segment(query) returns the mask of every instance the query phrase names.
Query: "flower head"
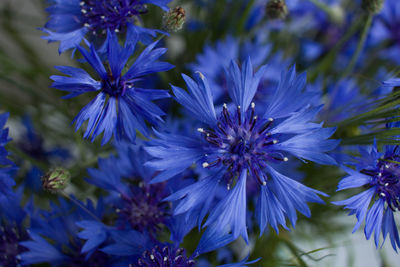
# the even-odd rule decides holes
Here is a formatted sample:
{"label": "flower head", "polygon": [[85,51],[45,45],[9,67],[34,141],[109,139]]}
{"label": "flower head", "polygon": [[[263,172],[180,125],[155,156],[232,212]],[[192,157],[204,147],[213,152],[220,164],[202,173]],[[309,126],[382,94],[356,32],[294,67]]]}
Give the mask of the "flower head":
{"label": "flower head", "polygon": [[146,37],[146,35],[155,36],[157,31],[140,27],[134,24],[140,20],[140,16],[148,12],[146,4],[152,4],[160,7],[165,10],[168,10],[167,4],[171,1],[169,0],[106,0],[73,0],[69,1],[63,0],[50,0],[54,4],[46,9],[50,15],[43,31],[49,35],[43,38],[52,41],[60,41],[60,45],[59,49],[60,53],[72,48],[76,48],[88,33],[89,38],[95,40],[106,40],[107,32],[121,33],[126,34],[129,42],[134,39]]}
{"label": "flower head", "polygon": [[[224,104],[221,108],[214,108],[211,91],[206,78],[199,72],[195,81],[183,74],[189,90],[189,94],[180,88],[173,86],[173,90],[178,102],[199,120],[199,126],[196,133],[189,137],[157,132],[158,139],[153,141],[146,151],[155,158],[146,164],[160,172],[152,182],[166,181],[195,163],[207,170],[208,176],[201,180],[178,191],[167,198],[167,200],[182,202],[175,210],[177,214],[201,208],[200,223],[206,212],[211,212],[204,226],[215,225],[222,233],[228,228],[236,238],[240,235],[247,241],[246,219],[246,182],[249,178],[258,182],[261,207],[259,219],[260,227],[270,224],[276,229],[278,224],[285,226],[284,218],[288,216],[294,226],[296,221],[296,209],[307,216],[311,214],[305,202],[323,202],[316,194],[324,194],[309,188],[279,173],[271,167],[271,163],[285,163],[291,156],[324,164],[335,164],[334,160],[326,153],[337,146],[338,140],[326,140],[333,134],[334,129],[324,128],[319,124],[311,122],[320,109],[309,106],[313,94],[304,90],[305,84],[305,75],[296,76],[295,67],[282,73],[280,83],[268,105],[259,107],[253,101],[262,75],[267,70],[264,65],[254,74],[251,62],[247,60],[240,69],[233,61],[227,71],[227,81],[229,93],[233,103],[229,105]],[[215,196],[216,188],[221,185],[225,186],[225,195],[212,210],[210,205]],[[273,206],[279,208],[269,209]]]}
{"label": "flower head", "polygon": [[366,190],[346,200],[332,202],[337,205],[344,205],[344,208],[350,210],[350,215],[355,214],[358,221],[354,228],[353,233],[357,230],[365,218],[365,223],[364,234],[368,240],[374,232],[375,243],[378,248],[381,231],[384,241],[389,233],[392,246],[396,252],[400,245],[400,241],[393,214],[400,209],[400,204],[399,200],[400,196],[400,146],[386,146],[384,154],[378,151],[376,144],[366,148],[360,147],[360,157],[357,165],[357,171],[343,166],[343,169],[349,174],[339,182],[338,191],[351,188],[362,187]]}
{"label": "flower head", "polygon": [[102,144],[107,143],[114,133],[118,140],[126,139],[134,143],[136,136],[136,129],[147,136],[147,128],[145,119],[154,125],[162,120],[163,111],[150,101],[169,97],[167,91],[161,90],[139,88],[137,84],[145,75],[171,69],[173,66],[169,63],[157,61],[159,57],[166,52],[165,48],[155,48],[157,42],[152,43],[139,55],[134,63],[124,72],[125,65],[134,51],[134,45],[127,44],[122,48],[118,43],[117,37],[113,33],[108,44],[107,55],[107,65],[103,64],[92,44],[89,51],[79,47],[80,51],[86,60],[97,73],[100,79],[95,81],[85,70],[65,66],[56,68],[70,77],[60,76],[51,76],[53,87],[71,93],[64,98],[71,98],[88,92],[98,92],[97,96],[75,117],[76,131],[80,128],[84,121],[89,120],[84,136],[86,138],[92,137],[92,141],[104,131]]}

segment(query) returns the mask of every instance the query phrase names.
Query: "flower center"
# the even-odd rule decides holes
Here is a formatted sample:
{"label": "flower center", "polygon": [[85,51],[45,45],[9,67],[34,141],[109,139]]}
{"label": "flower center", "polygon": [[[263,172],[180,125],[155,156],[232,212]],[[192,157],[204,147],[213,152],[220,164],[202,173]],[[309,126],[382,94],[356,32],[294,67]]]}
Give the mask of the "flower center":
{"label": "flower center", "polygon": [[[144,252],[141,258],[137,261],[137,266],[154,266],[165,267],[169,266],[182,267],[190,267],[194,265],[195,261],[191,259],[186,257],[186,251],[182,248],[173,248],[167,245],[162,248],[156,246],[150,251],[148,250]],[[134,264],[129,266],[135,266]]]}
{"label": "flower center", "polygon": [[376,186],[377,193],[379,197],[385,200],[387,204],[393,211],[400,210],[400,164],[394,162],[400,161],[400,157],[396,156],[394,157],[386,158],[378,163],[378,169],[373,171],[363,170],[362,172],[375,178],[371,180],[370,185]]}
{"label": "flower center", "polygon": [[19,246],[19,241],[26,239],[26,232],[22,238],[19,230],[17,226],[11,227],[0,223],[0,237],[1,235],[0,244],[0,266],[19,266],[19,260],[17,259],[17,255],[26,250],[24,247]]}
{"label": "flower center", "polygon": [[125,31],[128,22],[130,22],[135,18],[133,17],[147,12],[146,8],[143,4],[139,4],[137,0],[84,0],[80,2],[81,12],[84,18],[84,26],[89,28],[94,34],[105,34],[107,29],[116,32]]}
{"label": "flower center", "polygon": [[280,153],[274,151],[273,147],[278,141],[274,135],[270,132],[273,122],[273,118],[265,119],[260,119],[255,114],[255,105],[253,102],[250,109],[244,114],[242,114],[241,107],[237,107],[236,111],[233,115],[228,110],[226,104],[223,105],[223,109],[215,129],[204,130],[203,128],[199,128],[198,130],[209,144],[206,149],[207,153],[206,157],[207,161],[203,163],[203,168],[208,168],[220,165],[226,166],[229,170],[226,176],[228,187],[236,176],[240,174],[243,169],[247,168],[253,177],[261,184],[265,185],[267,180],[263,170],[267,166],[268,162],[275,161],[285,161],[289,160]]}
{"label": "flower center", "polygon": [[124,220],[128,221],[132,228],[139,231],[147,230],[151,233],[156,233],[159,229],[160,224],[165,223],[165,219],[168,214],[169,204],[161,200],[166,196],[164,192],[164,185],[163,183],[151,185],[140,183],[139,186],[132,189],[132,193],[133,197],[121,196],[125,203],[124,207],[119,212]]}
{"label": "flower center", "polygon": [[128,82],[123,80],[119,77],[115,79],[110,75],[109,74],[109,79],[105,80],[102,81],[102,89],[108,94],[112,96],[115,96],[124,95],[127,89],[129,89],[133,87],[133,83],[132,82]]}

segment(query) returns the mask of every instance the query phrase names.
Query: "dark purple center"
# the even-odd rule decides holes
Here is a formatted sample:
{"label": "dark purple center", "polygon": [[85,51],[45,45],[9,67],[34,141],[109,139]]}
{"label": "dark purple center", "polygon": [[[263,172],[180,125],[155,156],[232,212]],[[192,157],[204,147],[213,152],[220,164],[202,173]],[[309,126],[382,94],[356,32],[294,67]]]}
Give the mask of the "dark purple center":
{"label": "dark purple center", "polygon": [[18,244],[21,241],[27,239],[27,235],[25,231],[25,233],[21,233],[20,229],[16,226],[0,224],[0,262],[0,266],[19,266],[18,254],[28,250]]}
{"label": "dark purple center", "polygon": [[137,0],[82,0],[80,3],[84,26],[90,29],[95,34],[105,34],[107,30],[118,32],[126,30],[127,23],[134,22],[135,16],[148,12],[146,8],[143,4],[139,4]]}
{"label": "dark purple center", "polygon": [[255,116],[255,106],[253,102],[249,110],[243,114],[240,107],[237,107],[236,111],[233,115],[229,112],[225,103],[216,128],[207,130],[200,128],[198,129],[210,146],[205,148],[207,152],[207,161],[203,163],[203,167],[206,168],[223,165],[228,168],[227,177],[226,176],[228,188],[235,177],[240,174],[242,170],[247,168],[253,177],[261,184],[265,185],[267,180],[263,170],[267,166],[268,162],[275,161],[287,161],[288,159],[281,154],[273,150],[273,145],[279,142],[277,138],[270,133],[271,127],[273,123],[273,119],[261,119]]}
{"label": "dark purple center", "polygon": [[[177,267],[190,267],[194,265],[195,261],[191,259],[186,257],[186,253],[184,249],[180,248],[176,249],[167,245],[163,247],[156,246],[150,251],[145,251],[142,256],[138,261],[137,266],[148,266],[168,267],[172,266]],[[129,266],[136,266],[135,264]]]}
{"label": "dark purple center", "polygon": [[119,77],[115,80],[110,74],[109,79],[102,81],[102,89],[108,94],[112,96],[118,96],[122,95],[123,96],[125,94],[126,90],[130,89],[134,86],[132,82],[125,81]]}
{"label": "dark purple center", "polygon": [[400,204],[399,200],[400,194],[400,164],[398,163],[400,160],[400,156],[395,156],[391,157],[386,157],[378,163],[378,166],[376,170],[362,170],[361,172],[368,175],[372,177],[370,185],[376,187],[376,191],[378,196],[386,201],[387,205],[394,211],[400,209]]}
{"label": "dark purple center", "polygon": [[140,231],[146,230],[151,233],[155,233],[160,229],[160,225],[164,224],[170,207],[168,203],[162,201],[166,196],[163,183],[151,185],[140,182],[139,186],[132,188],[132,196],[121,196],[125,204],[123,208],[119,210],[119,212],[125,222],[126,220],[131,225],[133,229]]}

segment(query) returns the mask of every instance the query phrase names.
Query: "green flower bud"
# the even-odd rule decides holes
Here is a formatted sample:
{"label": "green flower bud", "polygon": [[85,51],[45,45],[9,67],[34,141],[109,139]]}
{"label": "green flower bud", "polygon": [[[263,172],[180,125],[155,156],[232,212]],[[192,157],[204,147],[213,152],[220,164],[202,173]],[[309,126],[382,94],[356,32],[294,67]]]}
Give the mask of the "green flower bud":
{"label": "green flower bud", "polygon": [[184,8],[178,6],[173,9],[171,9],[163,15],[163,27],[166,31],[171,32],[175,32],[181,30],[185,22],[185,9],[182,9]]}
{"label": "green flower bud", "polygon": [[374,14],[376,14],[380,12],[383,7],[384,1],[385,0],[362,0],[362,4],[361,5],[363,9],[364,10],[369,13]]}
{"label": "green flower bud", "polygon": [[269,0],[269,1],[266,6],[266,14],[268,18],[273,19],[285,19],[289,13],[288,9],[286,5],[285,0]]}
{"label": "green flower bud", "polygon": [[47,191],[51,192],[52,193],[56,193],[59,191],[64,189],[69,185],[71,177],[69,171],[62,168],[57,168],[53,170],[51,170],[45,175],[41,178],[43,188]]}

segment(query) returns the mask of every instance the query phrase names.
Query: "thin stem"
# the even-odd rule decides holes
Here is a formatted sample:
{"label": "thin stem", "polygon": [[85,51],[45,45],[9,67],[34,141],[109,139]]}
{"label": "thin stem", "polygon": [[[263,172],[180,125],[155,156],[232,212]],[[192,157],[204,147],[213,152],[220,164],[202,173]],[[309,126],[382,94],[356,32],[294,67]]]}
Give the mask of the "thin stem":
{"label": "thin stem", "polygon": [[330,16],[331,16],[332,11],[330,6],[317,0],[307,0],[311,2],[316,6],[326,13]]}
{"label": "thin stem", "polygon": [[255,0],[250,0],[242,14],[242,15],[238,23],[237,32],[237,34],[239,34],[244,31],[246,21],[255,2]]}
{"label": "thin stem", "polygon": [[367,19],[362,30],[362,32],[360,36],[360,39],[357,46],[356,52],[354,53],[352,58],[349,64],[344,73],[344,77],[349,75],[353,70],[365,45],[366,40],[369,32],[369,30],[372,24],[373,15],[368,13],[367,18]]}
{"label": "thin stem", "polygon": [[82,209],[87,213],[93,218],[97,221],[101,222],[101,220],[94,214],[84,206],[78,201],[76,199],[72,198],[67,194],[63,191],[59,192],[66,198]]}

